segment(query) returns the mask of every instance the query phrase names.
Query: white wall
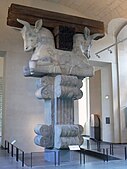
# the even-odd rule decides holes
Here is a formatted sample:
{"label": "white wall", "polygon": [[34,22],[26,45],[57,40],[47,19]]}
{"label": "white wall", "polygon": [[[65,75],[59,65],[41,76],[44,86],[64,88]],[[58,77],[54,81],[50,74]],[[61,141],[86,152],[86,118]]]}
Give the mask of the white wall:
{"label": "white wall", "polygon": [[[110,64],[101,68],[101,90],[102,98],[101,102],[102,106],[102,120],[101,118],[102,124],[102,132],[101,130],[102,135],[102,139],[103,141],[120,143],[120,129],[119,131],[120,123],[119,119],[118,96],[118,80],[117,71],[116,52],[116,47],[114,46],[111,48],[112,52],[111,54],[108,50],[105,50],[99,54],[100,56],[100,58],[95,58],[96,56],[94,55],[93,59],[99,60],[102,62],[106,63],[106,62]],[[111,35],[109,34],[103,39],[97,42],[95,42],[95,48],[93,49],[97,49],[97,46],[101,46],[102,47],[100,50],[103,49],[104,49],[108,46],[109,46],[116,42],[112,40],[115,38],[111,38]],[[109,117],[110,119],[110,124],[106,124],[106,117]],[[102,46],[102,44],[105,44],[107,43],[107,46],[103,45],[105,46],[103,48]],[[109,95],[109,99],[104,98]],[[108,44],[107,41],[107,39],[108,40]]]}
{"label": "white wall", "polygon": [[[118,65],[119,81],[119,87],[120,85],[119,92],[120,112],[120,116],[119,116],[121,123],[120,122],[121,134],[120,132],[121,136],[121,142],[125,143],[126,141],[127,143],[127,126],[125,124],[126,121],[124,120],[127,120],[125,115],[126,111],[127,103],[127,75],[126,77],[127,71],[127,63],[126,65],[127,61],[127,40],[123,42],[118,45]],[[121,40],[125,38],[127,38],[127,26],[125,26],[120,32],[118,35],[118,41]]]}
{"label": "white wall", "polygon": [[101,70],[97,70],[96,72],[95,70],[95,75],[89,79],[90,84],[89,88],[90,86],[90,113],[93,114],[97,114],[101,117],[102,110],[101,109]]}
{"label": "white wall", "polygon": [[90,103],[89,99],[90,101],[89,96],[89,78],[85,78],[84,80],[83,78],[83,87],[82,85],[81,91],[83,92],[83,96],[82,98],[78,100],[78,108],[77,112],[79,112],[79,124],[83,126],[84,128],[83,134],[86,135],[90,135],[90,123],[89,125],[90,117]]}
{"label": "white wall", "polygon": [[22,71],[22,67],[25,63],[24,64],[25,57],[23,52],[9,51],[5,57],[5,87],[4,85],[5,91],[4,111],[3,114],[3,138],[9,140],[7,141],[17,140],[16,144],[22,149],[26,151],[30,151],[32,148],[36,147],[33,142],[34,135],[35,135],[33,131],[34,128],[37,123],[43,123],[43,112],[44,114],[43,105],[43,101],[38,101],[34,95],[35,89],[35,79],[29,78],[25,78],[23,75]]}
{"label": "white wall", "polygon": [[[101,124],[101,139],[104,141],[110,142],[114,142],[114,129],[115,123],[113,119],[113,95],[112,84],[113,86],[112,79],[112,63],[100,62],[94,62],[93,60],[92,65],[95,65],[97,70],[94,77],[90,78],[90,113],[93,114],[97,114],[100,116]],[[106,119],[107,117],[110,118],[110,124],[106,124]],[[119,138],[119,135],[116,136]],[[118,109],[117,110],[118,112]],[[90,121],[89,122],[90,124]]]}
{"label": "white wall", "polygon": [[[127,42],[123,47],[123,44],[121,44],[122,49],[118,49],[119,53],[117,61],[117,49],[116,45],[110,48],[112,51],[111,55],[110,53],[107,49],[103,50],[104,49],[111,45],[115,43],[115,36],[116,34],[122,26],[123,25],[125,24],[126,20],[122,18],[123,19],[116,19],[111,22],[110,22],[109,26],[108,31],[105,37],[95,42],[94,42],[93,46],[91,61],[97,61],[105,63],[110,63],[110,67],[107,69],[105,66],[101,71],[102,77],[101,75],[102,81],[101,85],[102,87],[102,119],[103,123],[102,128],[102,136],[104,141],[114,142],[116,143],[127,142],[127,130],[125,126],[125,119],[123,110],[126,106],[126,95],[127,97],[126,88],[126,74],[127,70],[126,63],[126,56],[127,50],[125,50],[127,45],[126,46]],[[118,40],[120,40],[126,37],[127,37],[127,30],[125,27],[125,30],[119,33]],[[105,124],[105,117],[110,117],[111,124]],[[99,53],[100,58],[96,57],[95,53],[101,51],[102,49],[103,51]],[[108,100],[105,99],[105,95],[109,95],[110,96]],[[107,74],[108,76],[105,75]]]}
{"label": "white wall", "polygon": [[3,68],[4,62],[4,58],[0,56],[0,77],[3,77]]}
{"label": "white wall", "polygon": [[[106,66],[101,69],[101,91],[102,105],[101,103],[102,109],[102,124],[101,122],[102,128],[101,127],[102,131],[102,139],[103,141],[112,142],[114,141],[114,127],[113,114],[112,93],[112,85],[111,80],[112,82],[111,77],[112,79],[111,74],[111,64],[107,64]],[[108,124],[106,124],[106,118],[109,118],[110,119],[110,123]]]}

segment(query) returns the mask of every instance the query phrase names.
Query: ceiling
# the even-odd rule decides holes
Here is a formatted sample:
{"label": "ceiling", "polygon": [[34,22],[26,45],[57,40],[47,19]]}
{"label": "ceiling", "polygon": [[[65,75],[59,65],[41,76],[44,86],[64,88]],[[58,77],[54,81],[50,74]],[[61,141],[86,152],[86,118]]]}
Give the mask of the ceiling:
{"label": "ceiling", "polygon": [[79,12],[87,18],[91,19],[100,20],[98,21],[103,21],[105,25],[106,28],[107,26],[107,25],[112,19],[117,18],[127,18],[127,0],[45,0],[47,1],[61,4],[62,5],[66,6],[75,10]]}

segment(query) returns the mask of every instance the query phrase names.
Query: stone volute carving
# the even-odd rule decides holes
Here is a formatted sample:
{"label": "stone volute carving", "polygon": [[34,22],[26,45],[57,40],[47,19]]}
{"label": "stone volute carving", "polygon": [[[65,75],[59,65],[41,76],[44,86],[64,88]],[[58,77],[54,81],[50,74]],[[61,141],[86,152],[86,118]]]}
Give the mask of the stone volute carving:
{"label": "stone volute carving", "polygon": [[53,83],[54,85],[54,77],[51,77],[46,76],[42,77],[40,80],[39,78],[36,82],[38,83],[36,83],[37,89],[35,93],[35,96],[39,99],[53,99],[53,94],[54,88]]}
{"label": "stone volute carving", "polygon": [[72,51],[65,51],[56,49],[55,47],[53,34],[47,29],[42,26],[42,20],[36,21],[35,26],[31,26],[28,22],[17,19],[24,26],[21,32],[24,42],[24,51],[29,51],[34,49],[31,59],[28,66],[24,70],[24,75],[27,76],[40,77],[37,83],[37,89],[35,94],[38,99],[44,99],[45,115],[47,120],[45,120],[45,124],[40,124],[35,127],[35,132],[37,135],[34,140],[37,145],[48,148],[68,148],[69,145],[81,145],[83,141],[81,135],[83,130],[82,126],[74,124],[74,100],[79,100],[82,96],[82,92],[80,89],[82,86],[82,78],[93,76],[93,67],[89,63],[88,58],[91,56],[89,55],[91,44],[92,39],[96,38],[99,34],[93,35],[92,36],[87,28],[84,29],[84,34],[74,34],[73,49]]}
{"label": "stone volute carving", "polygon": [[46,125],[38,124],[35,128],[34,130],[37,135],[35,136],[34,140],[35,144],[39,145],[40,146],[49,148],[53,147],[53,129],[51,125]]}
{"label": "stone volute carving", "polygon": [[82,98],[83,93],[82,92],[80,89],[82,86],[82,80],[79,79],[75,76],[58,75],[57,75],[55,79],[55,86],[54,90],[55,92],[55,96],[59,98],[70,98],[74,100],[78,100],[78,99]]}

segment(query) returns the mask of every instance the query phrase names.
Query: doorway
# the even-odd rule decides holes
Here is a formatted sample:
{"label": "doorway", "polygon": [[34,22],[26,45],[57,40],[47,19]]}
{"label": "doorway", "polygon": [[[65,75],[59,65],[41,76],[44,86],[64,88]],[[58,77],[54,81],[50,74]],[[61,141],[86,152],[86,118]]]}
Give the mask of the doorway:
{"label": "doorway", "polygon": [[[112,83],[111,78],[112,72],[111,67],[111,63],[98,62],[92,61],[91,64],[92,65],[95,67],[95,75],[92,77],[88,78],[87,83],[85,83],[83,90],[82,90],[85,97],[81,98],[79,101],[79,124],[81,124],[84,128],[84,132],[83,134],[87,136],[90,136],[90,120],[91,114],[97,114],[100,120],[100,126],[101,126],[100,130],[100,134],[101,138],[100,139],[104,141],[108,141],[112,140],[113,131],[112,122]],[[106,121],[107,118],[110,119],[110,124],[107,124]],[[109,133],[107,133],[105,132],[106,128],[109,128]]]}
{"label": "doorway", "polygon": [[[102,91],[101,82],[101,69],[97,70],[96,69],[94,76],[90,78],[89,82],[90,94],[90,137],[96,140],[101,140],[101,120],[99,119],[102,119],[102,104],[101,89]],[[93,120],[94,122],[94,123],[92,122]]]}

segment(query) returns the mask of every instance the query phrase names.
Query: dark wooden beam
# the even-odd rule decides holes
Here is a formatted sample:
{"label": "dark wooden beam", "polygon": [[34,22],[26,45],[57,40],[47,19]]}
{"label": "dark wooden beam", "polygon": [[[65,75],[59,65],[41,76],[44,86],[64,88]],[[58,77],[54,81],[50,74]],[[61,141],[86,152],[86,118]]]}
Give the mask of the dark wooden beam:
{"label": "dark wooden beam", "polygon": [[[73,35],[76,33],[84,33],[84,27],[88,27],[90,30],[91,34],[98,33],[100,33],[104,35],[104,24],[103,22],[75,16],[54,12],[44,10],[26,6],[15,4],[11,4],[10,8],[9,6],[7,21],[7,25],[14,27],[20,28],[24,26],[17,22],[17,18],[29,22],[33,26],[38,19],[42,19],[43,21],[43,27],[45,27],[51,30],[54,36],[55,40],[56,49],[69,50],[71,51],[73,47]],[[103,36],[99,37],[100,38]]]}
{"label": "dark wooden beam", "polygon": [[19,28],[23,26],[17,22],[17,18],[28,21],[30,24],[34,25],[36,20],[42,18],[43,20],[43,26],[49,28],[53,30],[55,27],[59,26],[63,26],[74,27],[76,32],[84,33],[83,32],[85,26],[86,26],[90,29],[91,33],[91,34],[96,33],[100,33],[104,34],[104,23],[100,21],[93,20],[85,18],[78,17],[60,13],[48,11],[40,9],[30,7],[16,4],[11,4],[10,8],[9,6],[7,21],[7,25],[14,27],[18,27]]}

